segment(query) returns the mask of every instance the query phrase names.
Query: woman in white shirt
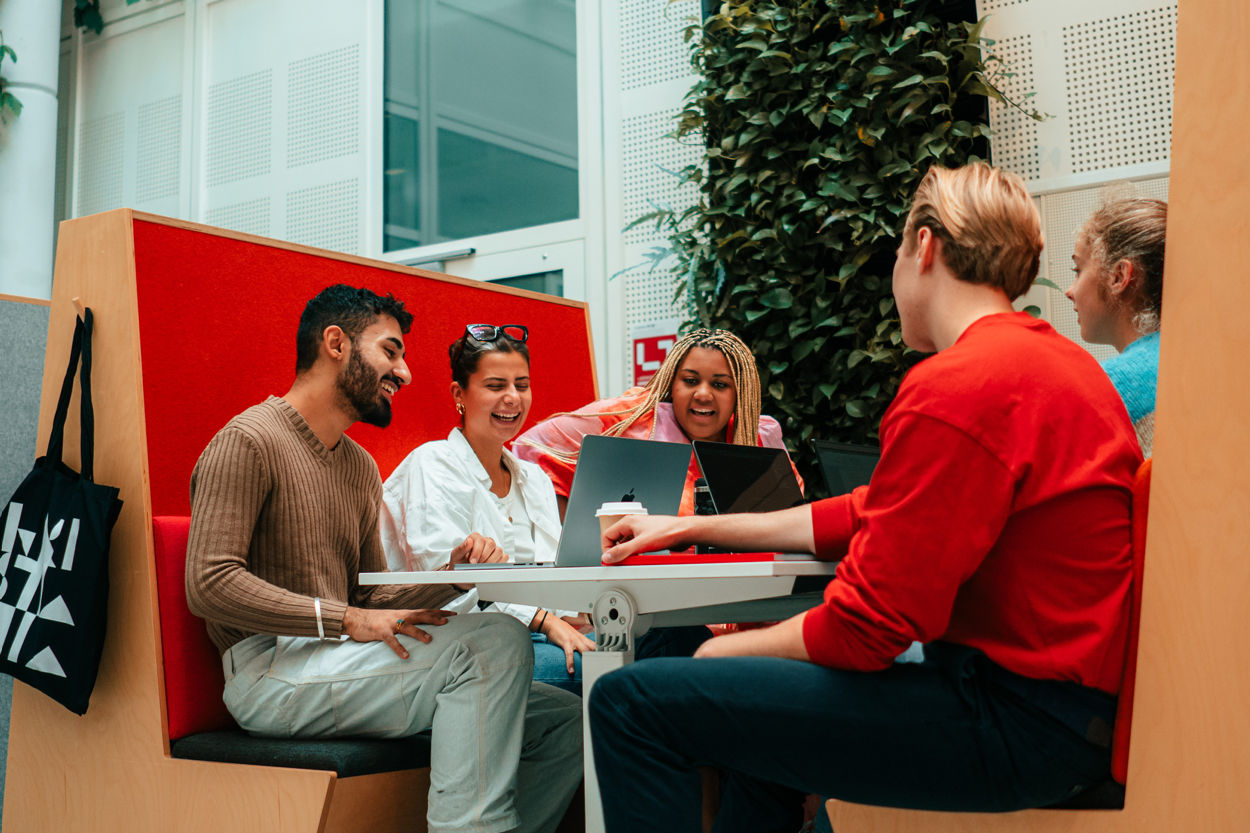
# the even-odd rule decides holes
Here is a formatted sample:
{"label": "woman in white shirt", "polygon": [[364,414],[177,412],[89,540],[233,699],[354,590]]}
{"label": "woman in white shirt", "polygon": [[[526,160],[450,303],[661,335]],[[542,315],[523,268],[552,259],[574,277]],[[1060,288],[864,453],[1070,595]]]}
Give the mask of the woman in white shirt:
{"label": "woman in white shirt", "polygon": [[[410,453],[385,482],[381,518],[382,541],[391,570],[436,570],[447,564],[454,548],[470,548],[489,553],[497,545],[510,562],[553,562],[561,525],[552,483],[538,465],[519,460],[503,446],[517,434],[529,411],[532,399],[526,327],[473,324],[449,349],[452,373],[451,395],[462,422],[446,439],[423,444]],[[503,603],[482,604],[474,588],[443,606],[463,614],[484,610],[505,612],[526,624],[533,634],[535,656],[534,679],[581,694],[580,651],[594,650],[594,643],[581,633],[588,625],[586,618],[570,612]]]}

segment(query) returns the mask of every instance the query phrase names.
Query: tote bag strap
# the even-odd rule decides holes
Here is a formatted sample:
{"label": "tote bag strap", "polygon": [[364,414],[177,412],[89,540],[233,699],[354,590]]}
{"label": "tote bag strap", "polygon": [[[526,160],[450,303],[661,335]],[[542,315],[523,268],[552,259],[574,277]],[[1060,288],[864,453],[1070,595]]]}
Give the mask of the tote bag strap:
{"label": "tote bag strap", "polygon": [[82,348],[84,326],[82,319],[76,318],[76,322],[68,365],[64,378],[53,419],[46,455],[48,464],[55,466],[62,461],[64,428],[67,417],[69,404],[71,398],[74,378]]}
{"label": "tote bag strap", "polygon": [[93,314],[89,307],[84,309],[84,317],[80,320],[82,324],[82,335],[80,381],[80,428],[81,474],[87,481],[93,481],[94,443],[94,415],[91,392],[91,381]]}

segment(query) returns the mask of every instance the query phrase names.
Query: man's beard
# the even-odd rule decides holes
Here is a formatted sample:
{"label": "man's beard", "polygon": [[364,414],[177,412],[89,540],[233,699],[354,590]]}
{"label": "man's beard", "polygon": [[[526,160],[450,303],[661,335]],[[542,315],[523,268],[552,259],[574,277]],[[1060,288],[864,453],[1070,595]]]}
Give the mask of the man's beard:
{"label": "man's beard", "polygon": [[391,403],[383,397],[381,390],[382,377],[363,362],[357,349],[352,349],[347,367],[337,382],[338,389],[350,406],[355,410],[358,420],[374,426],[385,428],[390,424],[392,417]]}

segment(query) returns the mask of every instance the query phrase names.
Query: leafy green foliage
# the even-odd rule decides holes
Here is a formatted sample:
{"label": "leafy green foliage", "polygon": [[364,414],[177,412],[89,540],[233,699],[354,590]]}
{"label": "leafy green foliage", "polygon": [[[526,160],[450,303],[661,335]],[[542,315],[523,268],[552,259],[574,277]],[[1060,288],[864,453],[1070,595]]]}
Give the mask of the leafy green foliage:
{"label": "leafy green foliage", "polygon": [[[75,0],[74,9],[74,25],[79,28],[88,29],[97,34],[101,33],[104,23],[100,7],[100,0]],[[138,0],[126,0],[127,7],[140,1]]]}
{"label": "leafy green foliage", "polygon": [[[9,115],[16,116],[20,115],[22,108],[21,101],[9,91],[9,82],[0,74],[0,122],[7,123]],[[4,43],[3,32],[0,30],[0,70],[4,69],[3,64],[6,57],[10,62],[17,63],[17,54],[12,48]]]}
{"label": "leafy green foliage", "polygon": [[764,411],[779,417],[804,475],[819,483],[807,441],[813,437],[870,443],[906,369],[920,356],[904,347],[890,286],[894,255],[912,194],[929,165],[960,165],[985,152],[985,96],[997,96],[981,49],[980,24],[944,20],[938,1],[804,0],[788,3],[732,2],[687,32],[701,79],[686,97],[677,136],[700,138],[707,144],[704,161],[683,173],[701,189],[698,203],[681,214],[659,212],[655,220],[669,232],[681,296],[688,302],[693,324],[729,328],[753,348],[763,377]]}

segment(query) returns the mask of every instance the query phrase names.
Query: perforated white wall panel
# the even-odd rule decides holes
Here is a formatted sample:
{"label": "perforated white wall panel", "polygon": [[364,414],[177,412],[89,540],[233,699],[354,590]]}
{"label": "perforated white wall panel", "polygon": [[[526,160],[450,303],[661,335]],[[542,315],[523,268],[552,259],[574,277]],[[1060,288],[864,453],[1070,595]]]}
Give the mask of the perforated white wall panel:
{"label": "perforated white wall panel", "polygon": [[247,233],[265,236],[272,236],[271,201],[268,196],[230,205],[219,206],[207,212],[204,219],[206,223]]}
{"label": "perforated white wall panel", "polygon": [[621,89],[632,90],[676,80],[682,80],[693,75],[689,53],[685,48],[673,49],[674,43],[682,45],[680,32],[687,26],[699,20],[702,4],[697,0],[675,0],[671,2],[658,2],[654,0],[621,0],[619,7],[619,30],[621,46]]}
{"label": "perforated white wall panel", "polygon": [[287,69],[290,103],[288,109],[287,167],[291,168],[310,163],[357,154],[360,141],[360,45],[355,44],[292,62]]}
{"label": "perforated white wall panel", "polygon": [[[180,217],[183,195],[181,168],[183,149],[182,102],[182,65],[184,22],[180,5],[170,4],[154,13],[107,27],[101,37],[86,36],[80,53],[82,88],[64,98],[77,101],[72,175],[74,202],[69,213],[78,216],[125,206]],[[67,56],[65,71],[73,77],[73,56]],[[68,156],[68,146],[57,151]]]}
{"label": "perforated white wall panel", "polygon": [[359,181],[354,178],[290,192],[286,196],[286,214],[287,240],[347,252],[356,251],[359,245]]}
{"label": "perforated white wall panel", "polygon": [[180,181],[180,173],[182,110],[182,96],[176,95],[141,106],[138,111],[137,136],[136,198],[141,204],[167,197],[178,197]]}
{"label": "perforated white wall panel", "polygon": [[81,174],[78,180],[77,202],[79,215],[91,214],[123,206],[123,185],[126,113],[119,112],[84,120],[79,132]]}
{"label": "perforated white wall panel", "polygon": [[[679,142],[669,136],[675,128],[680,108],[673,108],[632,116],[624,120],[622,132],[624,156],[624,212],[628,223],[665,205],[679,210],[690,205],[697,197],[697,188],[691,184],[680,185],[679,175],[684,168],[699,161],[702,152],[697,137],[688,137]],[[625,234],[625,242],[629,244],[663,240],[663,231],[657,231],[654,223],[648,222],[629,229]]]}
{"label": "perforated white wall panel", "polygon": [[208,186],[216,186],[267,175],[272,169],[273,87],[273,71],[266,69],[214,83],[208,87],[204,176]]}
{"label": "perforated white wall panel", "polygon": [[[697,0],[662,3],[655,0],[620,0],[617,17],[620,51],[618,87],[620,92],[621,216],[622,227],[661,206],[680,211],[697,199],[697,190],[689,185],[678,187],[680,170],[702,158],[697,138],[689,137],[680,142],[668,136],[676,129],[682,98],[697,80],[690,61],[690,46],[684,39],[683,29],[699,18],[702,4]],[[631,339],[633,327],[679,316],[685,311],[673,305],[674,287],[670,273],[650,271],[644,255],[653,248],[666,245],[665,234],[649,222],[630,229],[609,243],[621,247],[623,267],[636,267],[617,280],[624,280],[625,343],[621,345],[627,383],[632,381]]]}
{"label": "perforated white wall panel", "polygon": [[1015,77],[999,76],[998,81],[1009,97],[1020,101],[1029,90],[1037,93],[1024,106],[1050,115],[1040,124],[1003,105],[991,104],[992,156],[999,164],[1026,177],[1040,191],[1087,186],[1111,178],[1156,176],[1167,172],[1171,137],[1172,80],[1174,72],[1176,3],[1137,0],[978,0],[978,14],[989,15],[983,35],[997,42],[988,48],[1008,61],[1005,69]]}
{"label": "perforated white wall panel", "polygon": [[1002,39],[994,45],[993,51],[1006,65],[998,84],[1000,90],[1008,99],[1022,105],[1015,106],[992,99],[989,106],[990,123],[992,134],[992,160],[995,165],[1018,174],[1027,180],[1037,179],[1040,174],[1038,143],[1038,122],[1020,108],[1029,108],[1031,100],[1026,97],[1036,89],[1033,54],[1032,34],[1025,33]]}
{"label": "perforated white wall panel", "polygon": [[367,3],[344,3],[327,0],[218,0],[208,3],[204,21],[206,106],[203,186],[196,212],[209,223],[355,254],[364,252],[369,179],[381,172],[368,170],[365,135],[367,90],[365,68],[369,60]]}
{"label": "perforated white wall panel", "polygon": [[1175,68],[1176,6],[1172,5],[1102,18],[1063,28],[1063,44],[1073,172],[1080,172],[1168,160],[1170,152],[1172,106],[1172,82]]}

